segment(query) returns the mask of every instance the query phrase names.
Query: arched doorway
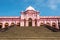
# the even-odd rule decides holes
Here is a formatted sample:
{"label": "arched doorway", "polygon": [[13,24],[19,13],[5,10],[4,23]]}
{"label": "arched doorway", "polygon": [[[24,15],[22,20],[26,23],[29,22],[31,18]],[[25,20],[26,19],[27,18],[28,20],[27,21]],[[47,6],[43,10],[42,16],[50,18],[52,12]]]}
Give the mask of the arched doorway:
{"label": "arched doorway", "polygon": [[29,26],[32,26],[32,19],[30,17],[28,21],[29,21]]}
{"label": "arched doorway", "polygon": [[5,27],[8,27],[10,25],[7,23],[5,23]]}
{"label": "arched doorway", "polygon": [[52,27],[56,28],[54,27],[56,27],[56,23],[53,22],[52,25]]}
{"label": "arched doorway", "polygon": [[16,25],[12,22],[11,25],[12,26]]}
{"label": "arched doorway", "polygon": [[60,28],[60,22],[58,22],[59,30]]}
{"label": "arched doorway", "polygon": [[35,19],[35,26],[37,26],[37,19]]}
{"label": "arched doorway", "polygon": [[1,23],[0,23],[0,27],[1,29],[3,24]]}
{"label": "arched doorway", "polygon": [[50,26],[50,23],[47,22],[46,25]]}
{"label": "arched doorway", "polygon": [[44,26],[44,23],[40,23],[40,26]]}
{"label": "arched doorway", "polygon": [[20,23],[17,23],[17,26],[20,26]]}

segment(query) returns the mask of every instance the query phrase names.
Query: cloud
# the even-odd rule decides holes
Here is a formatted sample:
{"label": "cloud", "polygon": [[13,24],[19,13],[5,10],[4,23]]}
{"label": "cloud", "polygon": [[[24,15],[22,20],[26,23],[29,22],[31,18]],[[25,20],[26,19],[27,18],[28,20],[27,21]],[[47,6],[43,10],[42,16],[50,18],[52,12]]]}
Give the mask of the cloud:
{"label": "cloud", "polygon": [[[58,8],[58,4],[60,4],[60,0],[24,0],[23,2],[28,4],[29,2],[29,6],[31,4],[34,6],[41,7],[45,7],[46,6],[53,10],[56,10]],[[16,0],[10,0],[12,2]],[[35,5],[32,4],[33,2],[34,4]]]}
{"label": "cloud", "polygon": [[58,9],[57,8],[57,5],[49,5],[47,6],[54,10]]}
{"label": "cloud", "polygon": [[58,8],[58,4],[60,4],[60,0],[35,0],[35,5],[45,7],[46,6],[53,10],[59,9]]}
{"label": "cloud", "polygon": [[47,2],[47,6],[51,8],[52,10],[56,10],[58,8],[58,4],[60,4],[60,0],[48,0]]}

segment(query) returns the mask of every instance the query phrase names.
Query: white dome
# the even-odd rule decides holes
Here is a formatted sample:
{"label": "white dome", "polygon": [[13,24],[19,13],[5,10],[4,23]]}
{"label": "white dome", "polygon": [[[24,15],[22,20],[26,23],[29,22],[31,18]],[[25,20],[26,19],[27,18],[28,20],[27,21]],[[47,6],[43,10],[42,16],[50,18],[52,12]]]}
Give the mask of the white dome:
{"label": "white dome", "polygon": [[26,8],[26,12],[28,10],[34,10],[35,12],[35,10],[32,6],[28,6],[30,7]]}

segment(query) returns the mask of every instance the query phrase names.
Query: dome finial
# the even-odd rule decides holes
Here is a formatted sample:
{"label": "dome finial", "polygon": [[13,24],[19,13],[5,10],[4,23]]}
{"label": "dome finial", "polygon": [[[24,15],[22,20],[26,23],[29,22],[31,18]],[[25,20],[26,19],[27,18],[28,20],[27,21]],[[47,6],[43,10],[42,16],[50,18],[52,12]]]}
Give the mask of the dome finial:
{"label": "dome finial", "polygon": [[35,10],[32,6],[28,6],[30,7],[26,8],[26,12],[28,10],[34,10],[35,12]]}

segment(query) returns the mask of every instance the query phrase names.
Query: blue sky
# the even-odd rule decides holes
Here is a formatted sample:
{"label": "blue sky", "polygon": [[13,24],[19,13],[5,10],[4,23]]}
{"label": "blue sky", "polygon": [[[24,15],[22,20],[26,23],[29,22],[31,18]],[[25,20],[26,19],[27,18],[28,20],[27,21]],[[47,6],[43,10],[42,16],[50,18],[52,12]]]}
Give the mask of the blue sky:
{"label": "blue sky", "polygon": [[32,6],[33,7],[37,10],[39,11],[41,16],[60,16],[60,0],[0,0],[0,16],[20,16],[21,14],[20,13],[21,11],[25,11],[25,10],[28,6]]}

